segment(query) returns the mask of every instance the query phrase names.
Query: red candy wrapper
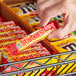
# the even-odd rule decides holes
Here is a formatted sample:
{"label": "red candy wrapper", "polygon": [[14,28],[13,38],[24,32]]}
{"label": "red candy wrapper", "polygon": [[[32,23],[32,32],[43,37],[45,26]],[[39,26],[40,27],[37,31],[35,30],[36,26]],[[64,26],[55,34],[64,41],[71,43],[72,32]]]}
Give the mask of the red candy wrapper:
{"label": "red candy wrapper", "polygon": [[11,55],[15,55],[23,49],[28,47],[37,42],[43,39],[49,35],[47,34],[49,34],[54,30],[57,28],[59,28],[58,22],[56,21],[52,21],[54,22],[51,22],[46,25],[42,27],[38,30],[29,35],[18,41],[14,43],[7,47],[7,48]]}
{"label": "red candy wrapper", "polygon": [[7,21],[9,22],[4,22],[0,24],[0,28],[2,26],[7,27],[14,26],[18,25],[16,21]]}

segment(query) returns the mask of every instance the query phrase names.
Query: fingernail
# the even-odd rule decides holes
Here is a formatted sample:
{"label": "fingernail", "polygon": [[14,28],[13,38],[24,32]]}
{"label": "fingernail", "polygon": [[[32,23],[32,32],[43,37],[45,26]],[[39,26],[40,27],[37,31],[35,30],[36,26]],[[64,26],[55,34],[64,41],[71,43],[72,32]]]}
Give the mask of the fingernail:
{"label": "fingernail", "polygon": [[46,38],[50,39],[53,38],[53,35],[50,35]]}
{"label": "fingernail", "polygon": [[41,22],[40,25],[40,29],[43,25],[44,26]]}

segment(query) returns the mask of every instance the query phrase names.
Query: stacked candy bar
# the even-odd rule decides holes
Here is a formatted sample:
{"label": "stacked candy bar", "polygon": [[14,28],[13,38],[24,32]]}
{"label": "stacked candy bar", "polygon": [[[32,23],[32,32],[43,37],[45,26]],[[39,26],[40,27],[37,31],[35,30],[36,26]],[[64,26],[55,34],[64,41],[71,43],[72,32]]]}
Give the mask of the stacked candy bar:
{"label": "stacked candy bar", "polygon": [[[6,48],[6,47],[15,42],[21,39],[27,35],[27,33],[18,26],[17,22],[13,21],[7,21],[9,22],[4,22],[0,23],[0,49],[3,53],[3,56],[8,59],[11,59],[7,61],[12,61],[10,62],[14,61],[25,60],[26,59],[38,57],[47,55],[51,55],[50,54],[46,48],[41,45],[43,44],[39,43],[35,44],[30,47],[26,49],[22,49],[24,50],[20,52],[14,56],[11,56],[7,49]],[[2,18],[4,18],[1,14],[0,17],[1,15],[1,20],[6,20]],[[18,57],[19,57],[20,55],[20,59],[14,60]],[[28,5],[28,4],[29,3],[25,4]],[[31,4],[30,6],[32,6]],[[26,57],[23,57],[24,56]]]}
{"label": "stacked candy bar", "polygon": [[[7,21],[9,22],[4,22],[0,23],[0,49],[3,53],[2,58],[2,65],[3,63],[12,62],[19,61],[27,59],[34,58],[42,56],[50,55],[50,53],[41,43],[37,43],[32,45],[26,49],[23,49],[22,51],[15,55],[14,56],[10,55],[9,51],[6,49],[6,47],[11,45],[13,43],[21,39],[27,35],[27,32],[26,32],[19,27],[17,23],[18,22],[12,21]],[[6,71],[4,71],[4,73],[18,70],[12,67],[8,67],[10,68],[6,69]],[[25,63],[21,64],[17,64],[16,66],[24,67],[22,66],[25,65]],[[3,69],[7,66],[3,67],[0,67]]]}
{"label": "stacked candy bar", "polygon": [[6,53],[5,49],[7,45],[9,45],[14,42],[26,36],[27,34],[25,31],[21,30],[21,29],[18,25],[17,27],[14,21],[7,21],[9,22],[4,22],[1,24],[0,25],[0,50],[4,52],[6,55]]}
{"label": "stacked candy bar", "polygon": [[12,62],[19,61],[29,59],[43,56],[50,55],[50,52],[44,47],[43,47],[41,43],[37,43],[39,44],[32,45],[30,48],[24,49],[22,51],[15,55],[13,56],[9,54],[11,53],[8,54],[8,58],[9,60],[7,61],[14,61]]}
{"label": "stacked candy bar", "polygon": [[[23,50],[24,51],[19,52],[17,55],[11,56],[8,52],[8,55],[3,55],[6,59],[8,57],[7,61],[10,62],[14,62],[28,59],[39,57],[43,56],[50,55],[50,52],[44,47],[43,47],[41,43],[36,43],[38,44],[35,44],[28,48]],[[2,73],[12,72],[13,71],[17,71],[19,69],[12,67],[10,67],[7,69]],[[26,61],[25,63],[16,64],[14,65],[21,68],[24,67],[26,65]],[[31,65],[30,63],[30,67],[33,67],[33,64],[34,64],[35,67],[37,65],[35,64],[33,62]],[[41,62],[43,62],[42,60]],[[27,68],[29,68],[28,66]],[[20,74],[19,73],[19,75],[20,75]],[[21,76],[22,76],[22,75],[21,74]]]}
{"label": "stacked candy bar", "polygon": [[28,26],[33,27],[36,31],[39,27],[40,21],[39,15],[38,17],[37,7],[37,3],[35,2],[28,2],[24,3],[17,3],[12,5],[8,5],[9,8],[12,8],[10,9],[16,13],[16,14],[26,22]]}

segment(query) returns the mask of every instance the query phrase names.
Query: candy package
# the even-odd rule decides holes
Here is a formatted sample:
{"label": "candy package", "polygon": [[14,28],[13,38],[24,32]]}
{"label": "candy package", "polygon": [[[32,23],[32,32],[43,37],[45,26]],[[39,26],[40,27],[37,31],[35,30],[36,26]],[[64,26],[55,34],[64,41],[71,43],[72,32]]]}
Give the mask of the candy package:
{"label": "candy package", "polygon": [[[40,29],[25,37],[17,42],[14,43],[7,47],[7,48],[11,55],[15,55],[23,49],[28,47],[37,42],[43,39],[48,36],[49,32],[50,33],[55,29],[59,27],[58,23],[56,22],[58,21],[55,21],[51,22],[48,24],[44,26]],[[12,47],[13,47],[13,48],[12,49]]]}
{"label": "candy package", "polygon": [[76,50],[76,36],[74,36],[60,41],[54,42],[50,42],[51,46],[54,50],[56,50],[60,53],[65,52],[72,51]]}
{"label": "candy package", "polygon": [[22,18],[27,24],[29,26],[36,30],[40,29],[39,28],[40,22],[40,18],[37,16],[31,16],[27,17],[23,16]]}
{"label": "candy package", "polygon": [[50,53],[47,49],[43,47],[44,48],[37,50],[39,49],[35,50],[37,49],[33,50],[24,51],[27,52],[21,55],[15,56],[10,58],[10,60],[14,61],[12,62],[18,61],[30,59],[39,57],[44,56],[50,55]]}
{"label": "candy package", "polygon": [[13,12],[14,11],[18,16],[25,16],[23,15],[28,16],[38,14],[37,11],[37,9],[36,2],[30,2],[26,3],[18,4],[11,6],[9,6]]}
{"label": "candy package", "polygon": [[9,22],[4,22],[0,24],[1,29],[2,28],[11,27],[18,25],[16,21],[7,21]]}
{"label": "candy package", "polygon": [[[44,47],[43,46],[41,43],[37,43],[33,45],[26,49],[23,49],[22,51],[15,55],[14,56],[10,55],[9,51],[7,55],[5,56],[9,57],[7,58],[14,62],[17,61],[21,61],[22,60],[34,58],[42,56],[50,55],[51,53]],[[6,49],[5,51],[7,51]]]}
{"label": "candy package", "polygon": [[8,51],[6,50],[6,46],[11,44],[12,43],[13,43],[19,40],[20,39],[21,39],[27,35],[27,33],[19,27],[17,22],[15,21],[7,21],[9,22],[4,22],[0,24],[0,49],[3,53],[4,54],[8,54]]}

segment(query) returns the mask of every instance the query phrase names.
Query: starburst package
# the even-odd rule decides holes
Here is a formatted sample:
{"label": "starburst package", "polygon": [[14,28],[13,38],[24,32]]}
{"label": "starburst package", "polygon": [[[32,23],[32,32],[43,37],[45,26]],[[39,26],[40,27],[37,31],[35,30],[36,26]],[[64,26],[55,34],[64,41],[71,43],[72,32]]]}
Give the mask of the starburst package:
{"label": "starburst package", "polygon": [[10,58],[10,60],[14,61],[12,62],[18,61],[30,59],[39,57],[44,56],[50,55],[50,52],[44,47],[41,49],[34,49],[23,52],[25,53],[21,55],[17,55]]}
{"label": "starburst package", "polygon": [[[54,30],[57,28],[59,28],[58,22],[56,21],[52,21],[54,22],[51,22],[44,26],[38,30],[36,31],[31,34],[30,34],[22,39],[14,43],[7,47],[7,48],[11,55],[14,55],[21,51],[23,49],[28,47],[29,46],[30,46],[35,43],[43,39],[49,35],[47,34],[49,34]],[[12,47],[13,47],[13,48],[12,49]]]}
{"label": "starburst package", "polygon": [[[33,48],[34,47],[34,49],[30,49],[30,51],[28,51],[26,50],[26,51],[24,51],[27,55],[21,55],[21,53],[20,53],[20,57],[19,56],[15,57],[15,54],[14,57],[11,57],[10,59],[8,59],[8,62],[10,62],[11,61],[12,62],[12,61],[19,61],[19,60],[30,59],[30,58],[41,57],[42,56],[50,55],[49,51],[46,48],[44,48],[43,49],[41,48],[43,46],[39,45],[41,47],[37,48],[37,46],[36,47],[34,47],[35,45],[30,46]],[[55,29],[56,27],[55,27],[55,24],[51,24],[51,25],[47,26],[48,29]],[[16,71],[17,69],[15,69],[11,67],[13,70],[12,71],[14,71],[15,70]],[[23,67],[23,65],[25,65],[25,63],[21,66],[21,64],[20,64],[21,67]],[[23,52],[23,51],[20,51],[20,52]],[[8,71],[9,72],[9,70],[6,71],[6,72]],[[42,49],[40,50],[40,48]],[[30,66],[32,66],[31,64]],[[9,60],[11,60],[9,61]],[[57,24],[57,23],[56,23]],[[53,25],[54,25],[54,26]],[[50,26],[51,26],[51,27]],[[50,27],[50,28],[49,27]],[[51,30],[52,31],[52,30]],[[40,32],[41,33],[41,32]],[[29,52],[30,52],[30,53]],[[16,65],[17,66],[17,65]],[[55,69],[54,69],[55,70]],[[11,70],[10,71],[11,71]]]}

